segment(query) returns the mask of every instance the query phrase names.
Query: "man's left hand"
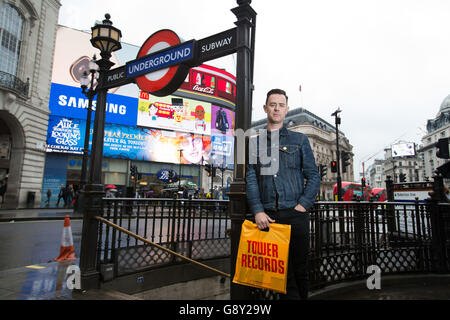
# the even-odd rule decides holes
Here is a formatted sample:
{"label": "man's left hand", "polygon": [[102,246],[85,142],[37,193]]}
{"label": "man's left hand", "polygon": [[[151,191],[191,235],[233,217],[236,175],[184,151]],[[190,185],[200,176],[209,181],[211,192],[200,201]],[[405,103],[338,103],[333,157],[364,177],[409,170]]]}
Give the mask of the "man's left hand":
{"label": "man's left hand", "polygon": [[304,213],[308,211],[300,204],[298,204],[294,209],[297,211]]}

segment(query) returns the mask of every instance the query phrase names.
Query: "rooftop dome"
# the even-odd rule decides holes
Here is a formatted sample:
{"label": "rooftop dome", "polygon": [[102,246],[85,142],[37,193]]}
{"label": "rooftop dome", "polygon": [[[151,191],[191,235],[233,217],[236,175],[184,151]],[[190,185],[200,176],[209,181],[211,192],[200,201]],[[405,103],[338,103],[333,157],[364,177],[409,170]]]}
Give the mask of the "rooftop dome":
{"label": "rooftop dome", "polygon": [[441,104],[440,109],[438,114],[439,116],[439,113],[446,111],[450,111],[450,93],[443,101]]}

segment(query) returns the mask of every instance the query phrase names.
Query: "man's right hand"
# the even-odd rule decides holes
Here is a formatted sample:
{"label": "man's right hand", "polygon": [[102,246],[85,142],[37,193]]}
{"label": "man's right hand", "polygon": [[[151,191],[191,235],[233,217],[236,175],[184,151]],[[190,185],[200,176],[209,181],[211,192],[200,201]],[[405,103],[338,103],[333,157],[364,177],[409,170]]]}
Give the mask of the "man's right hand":
{"label": "man's right hand", "polygon": [[262,230],[270,228],[270,224],[275,222],[276,221],[272,219],[264,212],[260,212],[255,214],[255,221],[259,229]]}

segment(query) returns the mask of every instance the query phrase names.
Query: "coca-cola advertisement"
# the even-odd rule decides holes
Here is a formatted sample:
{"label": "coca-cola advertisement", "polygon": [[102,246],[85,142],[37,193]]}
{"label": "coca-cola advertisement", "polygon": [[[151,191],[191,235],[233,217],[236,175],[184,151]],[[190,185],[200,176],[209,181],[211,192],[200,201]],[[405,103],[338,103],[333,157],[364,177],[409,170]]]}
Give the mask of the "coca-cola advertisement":
{"label": "coca-cola advertisement", "polygon": [[225,99],[234,104],[236,95],[236,78],[231,74],[221,69],[206,65],[202,65],[191,69],[189,74],[186,78],[184,83],[181,85],[180,89],[186,90],[200,94],[217,97]]}
{"label": "coca-cola advertisement", "polygon": [[211,104],[206,102],[173,96],[157,97],[143,93],[141,93],[139,101],[138,110],[137,125],[143,127],[163,129],[167,129],[176,131],[193,133],[198,134],[211,135]]}

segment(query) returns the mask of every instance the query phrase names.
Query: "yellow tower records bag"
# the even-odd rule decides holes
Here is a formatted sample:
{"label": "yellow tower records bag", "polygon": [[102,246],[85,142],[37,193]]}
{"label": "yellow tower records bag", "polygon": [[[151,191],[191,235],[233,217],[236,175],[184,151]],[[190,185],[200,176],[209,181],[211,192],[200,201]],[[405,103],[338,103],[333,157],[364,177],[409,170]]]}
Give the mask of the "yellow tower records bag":
{"label": "yellow tower records bag", "polygon": [[291,231],[291,226],[282,224],[272,223],[268,232],[259,230],[256,224],[248,220],[245,220],[242,227],[236,262],[236,269],[233,282],[238,284],[267,289],[286,294],[286,288],[289,246]]}

